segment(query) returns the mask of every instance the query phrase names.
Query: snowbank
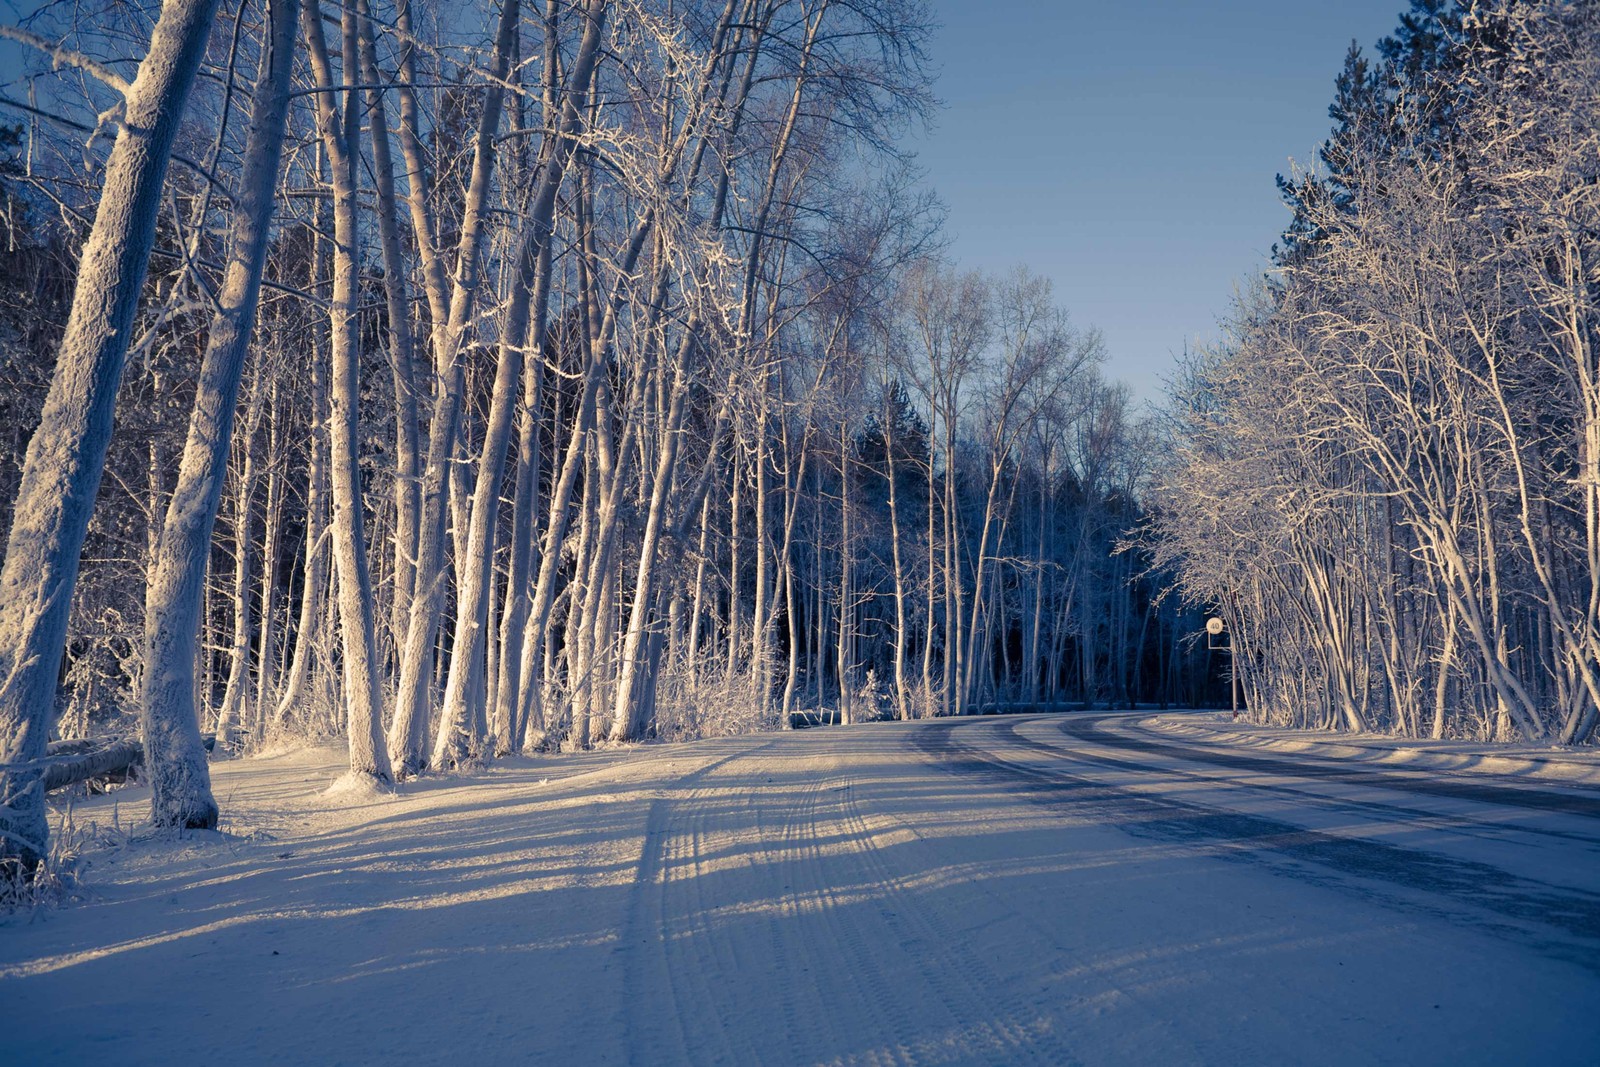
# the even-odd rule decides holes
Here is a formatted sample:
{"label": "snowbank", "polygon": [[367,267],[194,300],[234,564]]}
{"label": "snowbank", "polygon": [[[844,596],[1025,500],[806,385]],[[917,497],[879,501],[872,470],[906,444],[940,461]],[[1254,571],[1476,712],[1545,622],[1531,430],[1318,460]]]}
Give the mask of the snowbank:
{"label": "snowbank", "polygon": [[1260,726],[1232,720],[1229,712],[1179,712],[1152,716],[1139,723],[1142,727],[1198,744],[1299,755],[1314,758],[1382,764],[1424,772],[1462,772],[1600,788],[1600,749],[1565,749],[1547,745],[1514,745],[1448,740],[1434,741],[1372,735],[1356,735]]}

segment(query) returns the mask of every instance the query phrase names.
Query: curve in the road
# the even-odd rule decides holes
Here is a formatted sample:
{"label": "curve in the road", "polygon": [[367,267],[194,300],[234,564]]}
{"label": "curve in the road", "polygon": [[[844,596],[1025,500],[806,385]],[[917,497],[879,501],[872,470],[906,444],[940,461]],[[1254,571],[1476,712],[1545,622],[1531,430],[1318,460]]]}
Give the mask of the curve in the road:
{"label": "curve in the road", "polygon": [[[1545,953],[1600,973],[1600,894],[1546,885],[1483,863],[1298,826],[1288,822],[1125,788],[1058,766],[1006,759],[1001,753],[961,741],[956,735],[980,731],[999,743],[1060,758],[1069,755],[1057,747],[1019,733],[1016,721],[980,719],[930,723],[919,735],[918,744],[928,756],[952,773],[1004,780],[1039,802],[1070,805],[1091,818],[1108,820],[1130,835],[1172,842],[1234,846],[1221,854],[1267,863],[1283,874],[1382,899],[1394,907],[1437,911],[1442,905],[1462,920],[1534,945]],[[1084,724],[1095,744],[1116,747],[1127,739]],[[1277,774],[1296,774],[1296,766],[1286,760],[1251,760],[1256,771],[1269,762]],[[1451,794],[1490,803],[1490,795],[1509,791],[1475,787]],[[1426,895],[1420,900],[1373,891],[1381,885]],[[1069,753],[1076,763],[1093,763],[1096,755],[1089,749]],[[1377,773],[1359,780],[1389,787],[1393,775]],[[1335,876],[1331,881],[1291,865],[1301,863]],[[1546,802],[1541,810],[1569,810]]]}
{"label": "curve in the road", "polygon": [[1518,785],[1504,786],[1445,777],[1431,778],[1416,774],[1354,767],[1311,757],[1296,759],[1246,754],[1199,746],[1185,746],[1169,741],[1114,732],[1105,729],[1106,722],[1130,717],[1125,714],[1060,719],[1060,731],[1078,740],[1178,757],[1188,761],[1259,772],[1347,782],[1421,794],[1600,819],[1600,797],[1577,786],[1570,791],[1550,791]]}
{"label": "curve in the road", "polygon": [[[1599,822],[1580,796],[1571,798],[1578,803],[1564,807],[1560,793],[1541,791],[1535,804],[1519,803],[1531,790],[1515,786],[1498,787],[1491,784],[1431,782],[1416,775],[1330,766],[1310,756],[1304,769],[1293,760],[1240,758],[1201,743],[1191,747],[1134,733],[1140,721],[1126,714],[1096,716],[1091,720],[1056,720],[1051,724],[1070,741],[1095,745],[1094,763],[1148,773],[1178,775],[1196,783],[1218,784],[1215,773],[1205,774],[1204,768],[1246,772],[1253,776],[1245,785],[1252,791],[1289,797],[1329,810],[1341,810],[1405,821],[1410,828],[1432,827],[1473,836],[1470,818],[1392,801],[1378,801],[1369,796],[1358,799],[1341,798],[1320,790],[1330,783],[1398,794],[1521,809],[1547,814],[1570,815]],[[1569,825],[1541,824],[1519,821],[1516,832],[1580,844],[1600,851],[1600,824],[1576,831]],[[1140,756],[1159,756],[1174,762],[1150,762]],[[1105,724],[1114,721],[1124,729],[1109,731]],[[1285,784],[1284,778],[1301,785]]]}

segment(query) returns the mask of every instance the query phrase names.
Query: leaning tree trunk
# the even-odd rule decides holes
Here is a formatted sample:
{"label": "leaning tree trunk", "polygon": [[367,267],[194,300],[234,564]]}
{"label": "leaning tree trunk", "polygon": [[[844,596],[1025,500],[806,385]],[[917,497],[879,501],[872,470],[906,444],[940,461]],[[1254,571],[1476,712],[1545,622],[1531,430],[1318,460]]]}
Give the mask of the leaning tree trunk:
{"label": "leaning tree trunk", "polygon": [[199,614],[215,519],[227,464],[240,379],[255,318],[263,266],[270,239],[274,189],[280,164],[293,56],[295,6],[292,0],[272,0],[268,41],[256,88],[234,228],[237,239],[208,338],[187,439],[147,595],[144,680],[140,711],[149,774],[153,785],[152,819],[159,825],[214,827],[217,818],[194,697]]}
{"label": "leaning tree trunk", "polygon": [[[501,629],[499,677],[493,695],[494,717],[490,728],[496,739],[496,756],[520,750],[522,735],[519,710],[523,705],[522,688],[526,678],[524,647],[527,639],[526,626],[531,590],[531,552],[538,493],[540,412],[543,395],[544,368],[543,337],[530,331],[529,339],[532,367],[525,370],[523,401],[519,413],[519,431],[506,598]],[[541,305],[533,309],[533,322],[540,333],[547,316],[548,286],[540,286]],[[548,241],[541,250],[538,277],[549,278],[551,251]]]}
{"label": "leaning tree trunk", "polygon": [[265,727],[270,695],[273,690],[277,652],[276,640],[277,590],[279,579],[278,559],[283,515],[283,410],[279,401],[278,380],[274,377],[269,408],[270,422],[267,451],[268,468],[263,532],[260,621],[257,655],[257,676],[253,732],[259,739]]}
{"label": "leaning tree trunk", "polygon": [[379,240],[382,256],[396,419],[394,495],[395,516],[393,593],[389,623],[397,650],[403,643],[415,581],[420,515],[420,447],[415,333],[403,254],[384,92],[375,53],[367,4],[358,7],[358,41],[361,81],[366,84]]}
{"label": "leaning tree trunk", "polygon": [[[44,754],[53,711],[56,684],[81,551],[109,443],[114,406],[155,233],[166,169],[183,110],[207,41],[216,5],[215,0],[167,0],[136,78],[124,93],[123,119],[108,161],[94,226],[83,250],[71,311],[59,349],[55,375],[24,462],[0,584],[0,763],[9,769],[0,776],[0,860],[14,860],[30,871],[44,855],[48,834],[38,769],[27,765]],[[191,813],[195,822],[215,823],[215,806]]]}

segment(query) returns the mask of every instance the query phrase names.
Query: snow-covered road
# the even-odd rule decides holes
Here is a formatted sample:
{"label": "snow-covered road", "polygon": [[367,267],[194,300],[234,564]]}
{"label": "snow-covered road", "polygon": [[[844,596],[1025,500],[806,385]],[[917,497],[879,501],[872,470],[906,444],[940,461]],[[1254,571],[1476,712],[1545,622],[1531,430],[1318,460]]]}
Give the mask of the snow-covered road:
{"label": "snow-covered road", "polygon": [[[753,1063],[1592,1063],[1600,1043],[1600,792],[1578,786],[1404,770],[1197,742],[1131,715],[1098,713],[875,725],[502,763],[475,777],[427,781],[396,797],[322,797],[339,756],[326,750],[217,765],[217,792],[231,818],[226,834],[125,841],[101,831],[90,903],[0,924],[0,1059],[20,1063]],[[102,800],[76,813],[104,826],[112,812]]]}

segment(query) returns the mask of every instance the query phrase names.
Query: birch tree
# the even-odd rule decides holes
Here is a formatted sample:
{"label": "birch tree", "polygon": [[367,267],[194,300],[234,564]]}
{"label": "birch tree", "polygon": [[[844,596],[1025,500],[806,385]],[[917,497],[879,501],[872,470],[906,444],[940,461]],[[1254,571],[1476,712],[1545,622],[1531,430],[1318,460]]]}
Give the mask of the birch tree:
{"label": "birch tree", "polygon": [[[217,819],[194,700],[198,616],[213,527],[227,463],[240,381],[254,322],[271,227],[288,104],[297,9],[289,0],[271,0],[240,184],[234,207],[235,247],[209,333],[187,442],[165,522],[147,597],[144,687],[141,703],[141,725],[153,791],[152,818],[159,825],[212,827]],[[244,478],[235,514],[235,551],[243,556],[248,552],[248,478]],[[243,649],[237,649],[232,685],[243,686]]]}
{"label": "birch tree", "polygon": [[[359,324],[357,317],[360,226],[357,216],[359,94],[354,88],[344,87],[342,106],[335,96],[341,84],[331,64],[323,30],[320,0],[303,0],[301,21],[315,79],[318,132],[329,164],[333,220],[333,286],[330,304],[332,365],[329,420],[333,555],[337,572],[351,776],[381,784],[392,782],[392,772],[382,730],[383,695],[362,500],[358,450]],[[357,11],[347,6],[341,18],[344,58],[349,82],[355,85],[359,27]]]}
{"label": "birch tree", "polygon": [[[45,851],[47,832],[38,770],[26,766],[45,754],[66,622],[79,566],[78,558],[109,445],[112,412],[155,231],[172,144],[210,32],[215,0],[168,0],[155,26],[148,51],[132,84],[112,84],[122,99],[103,119],[116,133],[92,230],[81,259],[72,309],[39,427],[30,441],[0,579],[0,765],[0,857],[31,871]],[[202,821],[215,814],[199,810]]]}

